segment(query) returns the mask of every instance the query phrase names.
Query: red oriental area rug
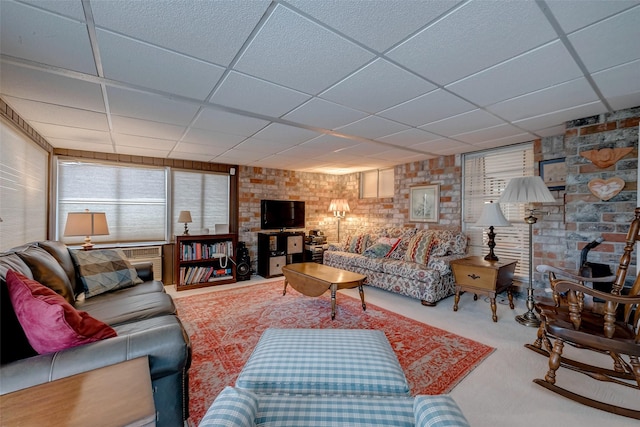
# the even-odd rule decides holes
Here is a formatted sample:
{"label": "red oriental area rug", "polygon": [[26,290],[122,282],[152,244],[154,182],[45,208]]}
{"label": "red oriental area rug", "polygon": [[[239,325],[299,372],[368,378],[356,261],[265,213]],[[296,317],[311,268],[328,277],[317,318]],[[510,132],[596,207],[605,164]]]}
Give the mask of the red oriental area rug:
{"label": "red oriental area rug", "polygon": [[331,321],[331,306],[329,292],[318,298],[307,297],[288,287],[286,296],[282,296],[283,282],[273,282],[175,299],[179,315],[191,339],[193,358],[190,370],[190,421],[192,425],[197,425],[214,399],[226,385],[234,385],[237,377],[266,328],[328,328],[379,329],[384,331],[395,351],[411,387],[412,394],[439,394],[448,392],[495,349],[477,342],[405,317],[367,303],[367,310],[363,313],[360,300],[338,293],[336,319]]}

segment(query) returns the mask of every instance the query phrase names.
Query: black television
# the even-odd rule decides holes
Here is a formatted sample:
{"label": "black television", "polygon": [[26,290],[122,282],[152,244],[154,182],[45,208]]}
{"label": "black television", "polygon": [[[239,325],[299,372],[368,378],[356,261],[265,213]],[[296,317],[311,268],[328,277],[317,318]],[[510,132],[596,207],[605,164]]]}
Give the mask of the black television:
{"label": "black television", "polygon": [[275,229],[283,230],[289,228],[305,228],[305,201],[264,200],[261,200],[261,228],[266,230]]}

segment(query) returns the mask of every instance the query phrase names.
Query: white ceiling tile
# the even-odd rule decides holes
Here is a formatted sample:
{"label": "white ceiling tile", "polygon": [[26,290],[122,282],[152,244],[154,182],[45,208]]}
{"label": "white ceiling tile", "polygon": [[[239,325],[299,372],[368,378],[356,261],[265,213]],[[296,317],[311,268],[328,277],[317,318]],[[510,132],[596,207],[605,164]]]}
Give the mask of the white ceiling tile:
{"label": "white ceiling tile", "polygon": [[425,154],[421,154],[410,151],[399,149],[393,149],[374,153],[366,157],[370,158],[377,159],[386,161],[388,166],[420,160],[427,159],[431,157]]}
{"label": "white ceiling tile", "polygon": [[246,136],[230,134],[222,132],[218,132],[206,129],[202,129],[191,127],[187,132],[182,139],[183,141],[197,144],[215,146],[219,146],[225,149],[231,148],[246,138]]}
{"label": "white ceiling tile", "polygon": [[85,129],[89,129],[107,131],[109,130],[106,114],[89,111],[80,109],[67,107],[27,100],[7,96],[2,98],[15,110],[19,112],[20,116],[27,121],[55,124],[63,126],[77,127]]}
{"label": "white ceiling tile", "polygon": [[194,153],[186,151],[181,152],[179,151],[173,151],[166,156],[169,158],[177,159],[194,161],[209,162],[212,160],[213,156],[205,153]]}
{"label": "white ceiling tile", "polygon": [[438,89],[392,108],[382,111],[377,115],[413,126],[418,126],[454,115],[475,109],[474,105],[442,89]]}
{"label": "white ceiling tile", "polygon": [[281,142],[267,141],[253,138],[249,138],[234,147],[234,150],[243,151],[248,151],[260,153],[267,155],[280,152],[289,148],[296,145],[296,143],[280,141]]}
{"label": "white ceiling tile", "polygon": [[335,129],[363,118],[367,116],[367,114],[317,98],[313,99],[291,112],[285,115],[284,118],[290,121],[296,122],[323,129]]}
{"label": "white ceiling tile", "polygon": [[472,144],[476,147],[482,149],[496,148],[514,144],[532,141],[537,138],[536,136],[528,133],[522,133],[520,134],[512,135],[476,143]]}
{"label": "white ceiling tile", "polygon": [[369,156],[378,153],[389,151],[390,147],[381,144],[369,143],[363,143],[352,146],[337,151],[347,156]]}
{"label": "white ceiling tile", "polygon": [[384,51],[408,36],[454,6],[457,2],[446,0],[430,1],[427,7],[420,1],[392,0],[379,0],[363,2],[357,1],[331,0],[291,0],[287,2],[346,35],[380,52]]}
{"label": "white ceiling tile", "polygon": [[491,127],[504,122],[488,112],[478,109],[445,119],[430,123],[419,128],[443,136],[450,136],[469,131]]}
{"label": "white ceiling tile", "polygon": [[97,30],[97,38],[99,43],[104,75],[107,78],[162,91],[166,91],[202,101],[207,97],[223,74],[224,68],[214,65],[125,37],[101,30]]}
{"label": "white ceiling tile", "polygon": [[66,16],[79,21],[84,21],[85,19],[82,3],[76,0],[21,0],[21,2],[29,4],[33,6]]}
{"label": "white ceiling tile", "polygon": [[212,103],[273,117],[279,117],[310,99],[310,95],[290,89],[232,71],[226,77],[211,99]]}
{"label": "white ceiling tile", "polygon": [[640,5],[632,9],[571,34],[569,40],[589,71],[594,72],[635,60],[640,59],[640,12]]}
{"label": "white ceiling tile", "polygon": [[399,123],[376,116],[370,116],[342,127],[338,128],[337,131],[343,134],[351,135],[371,139],[375,139],[409,129],[408,127]]}
{"label": "white ceiling tile", "polygon": [[198,109],[196,105],[168,99],[157,95],[143,93],[108,87],[107,91],[111,113],[117,115],[176,125],[186,125],[190,123]]}
{"label": "white ceiling tile", "polygon": [[640,3],[638,0],[627,1],[623,0],[610,1],[596,0],[574,0],[570,1],[566,0],[546,0],[545,2],[561,26],[565,33],[570,33],[585,26],[597,21],[615,14]]}
{"label": "white ceiling tile", "polygon": [[32,126],[37,129],[38,132],[50,142],[52,139],[65,140],[70,142],[75,140],[94,144],[112,144],[109,132],[89,129],[84,129],[75,127],[63,126],[52,124],[36,122],[32,122]]}
{"label": "white ceiling tile", "polygon": [[471,1],[444,18],[438,21],[388,53],[389,57],[437,83],[445,85],[513,57],[553,39],[557,36],[535,2],[509,1]]}
{"label": "white ceiling tile", "polygon": [[226,66],[230,63],[270,4],[269,0],[200,2],[185,2],[178,0],[165,0],[163,1],[136,1],[118,2],[116,7],[112,1],[95,1],[91,3],[96,26],[107,29],[221,65]]}
{"label": "white ceiling tile", "polygon": [[151,138],[124,134],[112,133],[112,136],[117,147],[138,147],[146,149],[162,150],[169,152],[176,144],[176,140],[168,140],[155,138]]}
{"label": "white ceiling tile", "polygon": [[171,154],[180,153],[185,153],[203,155],[208,156],[209,159],[215,156],[223,153],[231,147],[223,147],[218,145],[212,144],[196,144],[182,141],[177,144]]}
{"label": "white ceiling tile", "polygon": [[500,125],[484,129],[453,135],[452,138],[468,143],[476,144],[505,137],[522,134],[522,130],[508,124]]}
{"label": "white ceiling tile", "polygon": [[299,148],[306,149],[310,155],[315,154],[321,154],[331,152],[359,144],[348,139],[327,135],[322,135],[322,136],[306,142],[295,148]]}
{"label": "white ceiling tile", "polygon": [[136,156],[140,156],[160,158],[166,158],[170,152],[167,150],[156,149],[150,148],[136,147],[128,146],[116,146],[116,153]]}
{"label": "white ceiling tile", "polygon": [[608,99],[610,106],[615,110],[630,108],[640,106],[640,92],[636,92],[630,94],[622,95]]}
{"label": "white ceiling tile", "polygon": [[212,108],[205,108],[193,123],[193,126],[201,129],[212,130],[218,132],[246,136],[250,136],[270,123],[264,120],[239,115],[222,111]]}
{"label": "white ceiling tile", "polygon": [[248,162],[253,162],[262,158],[266,156],[262,153],[236,150],[237,149],[228,150],[222,154],[215,157],[214,161],[229,164],[245,164]]}
{"label": "white ceiling tile", "polygon": [[96,70],[91,49],[86,24],[66,18],[19,3],[2,1],[0,17],[0,50],[4,55],[8,55],[58,67],[96,75]]}
{"label": "white ceiling tile", "polygon": [[591,103],[545,114],[513,122],[514,125],[530,131],[535,131],[538,129],[543,129],[560,125],[567,121],[573,120],[576,118],[582,118],[600,114],[606,110],[600,101],[596,101]]}
{"label": "white ceiling tile", "polygon": [[377,138],[377,140],[403,147],[407,147],[416,144],[432,140],[439,139],[440,137],[420,129],[414,128],[410,128],[410,129],[386,136],[381,138]]}
{"label": "white ceiling tile", "polygon": [[93,151],[103,153],[114,153],[113,145],[110,143],[103,143],[87,141],[79,139],[69,139],[63,138],[47,137],[47,141],[54,147],[58,148],[62,148],[74,150]]}
{"label": "white ceiling tile", "polygon": [[184,126],[173,125],[165,123],[112,115],[111,118],[113,131],[117,133],[142,136],[146,136],[163,139],[179,139],[186,130]]}
{"label": "white ceiling tile", "polygon": [[437,88],[434,85],[382,59],[377,59],[320,95],[323,98],[346,106],[373,114],[396,105]]}
{"label": "white ceiling tile", "polygon": [[465,143],[458,141],[453,140],[446,138],[436,140],[427,142],[413,145],[412,148],[430,153],[439,154],[451,154],[460,152],[460,150],[469,151],[470,147],[470,144]]}
{"label": "white ceiling tile", "polygon": [[563,125],[554,126],[542,129],[535,130],[535,134],[541,137],[548,137],[553,136],[562,135],[566,132],[566,127],[563,123]]}
{"label": "white ceiling tile", "polygon": [[2,64],[0,76],[0,94],[37,101],[99,112],[105,112],[104,102],[100,85],[88,82],[81,81],[42,71],[8,64]]}
{"label": "white ceiling tile", "polygon": [[579,68],[560,41],[555,41],[543,47],[534,50],[489,69],[447,86],[447,88],[465,98],[481,106],[485,106],[564,82],[580,77],[582,74]]}
{"label": "white ceiling tile", "polygon": [[272,123],[261,130],[254,135],[253,138],[261,140],[281,142],[291,143],[295,143],[295,144],[304,142],[321,135],[319,133],[305,129],[291,126],[284,125],[279,123]]}
{"label": "white ceiling tile", "polygon": [[[251,75],[311,94],[317,94],[357,69],[373,58],[372,54],[322,27],[282,6],[278,5],[236,64],[235,69]],[[286,27],[286,34],[281,30]]]}
{"label": "white ceiling tile", "polygon": [[555,111],[590,102],[596,101],[598,97],[585,78],[579,78],[574,80],[533,92],[498,103],[487,107],[488,110],[507,120],[512,121],[518,120],[539,115],[549,111]]}
{"label": "white ceiling tile", "polygon": [[598,72],[593,74],[593,79],[605,98],[612,98],[640,92],[640,60],[632,62]]}

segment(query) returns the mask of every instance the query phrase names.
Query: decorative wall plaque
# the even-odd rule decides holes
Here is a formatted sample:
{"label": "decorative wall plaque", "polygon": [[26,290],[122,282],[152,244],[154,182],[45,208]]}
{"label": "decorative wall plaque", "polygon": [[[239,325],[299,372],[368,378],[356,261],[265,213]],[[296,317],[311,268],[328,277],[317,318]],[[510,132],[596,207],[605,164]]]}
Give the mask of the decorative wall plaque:
{"label": "decorative wall plaque", "polygon": [[608,179],[593,179],[588,183],[588,187],[593,194],[601,200],[606,201],[610,199],[616,195],[622,190],[625,185],[625,181],[620,178],[615,177]]}
{"label": "decorative wall plaque", "polygon": [[580,153],[581,156],[586,158],[592,161],[592,163],[600,168],[606,168],[615,164],[619,160],[626,155],[633,151],[633,147],[627,147],[623,148],[605,148],[597,150],[591,150]]}

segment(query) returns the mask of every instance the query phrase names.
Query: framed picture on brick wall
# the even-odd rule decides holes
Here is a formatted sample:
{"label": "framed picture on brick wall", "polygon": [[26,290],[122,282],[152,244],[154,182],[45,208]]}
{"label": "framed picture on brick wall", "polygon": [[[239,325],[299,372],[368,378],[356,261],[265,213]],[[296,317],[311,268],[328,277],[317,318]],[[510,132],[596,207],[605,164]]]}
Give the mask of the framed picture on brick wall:
{"label": "framed picture on brick wall", "polygon": [[434,184],[432,185],[424,185],[414,186],[410,188],[410,206],[409,208],[410,216],[409,220],[415,222],[432,222],[437,223],[439,220],[439,211],[440,189],[438,184]]}
{"label": "framed picture on brick wall", "polygon": [[539,162],[539,172],[540,176],[546,185],[550,190],[565,190],[566,178],[567,173],[566,168],[565,158],[559,158],[557,159],[547,160]]}

